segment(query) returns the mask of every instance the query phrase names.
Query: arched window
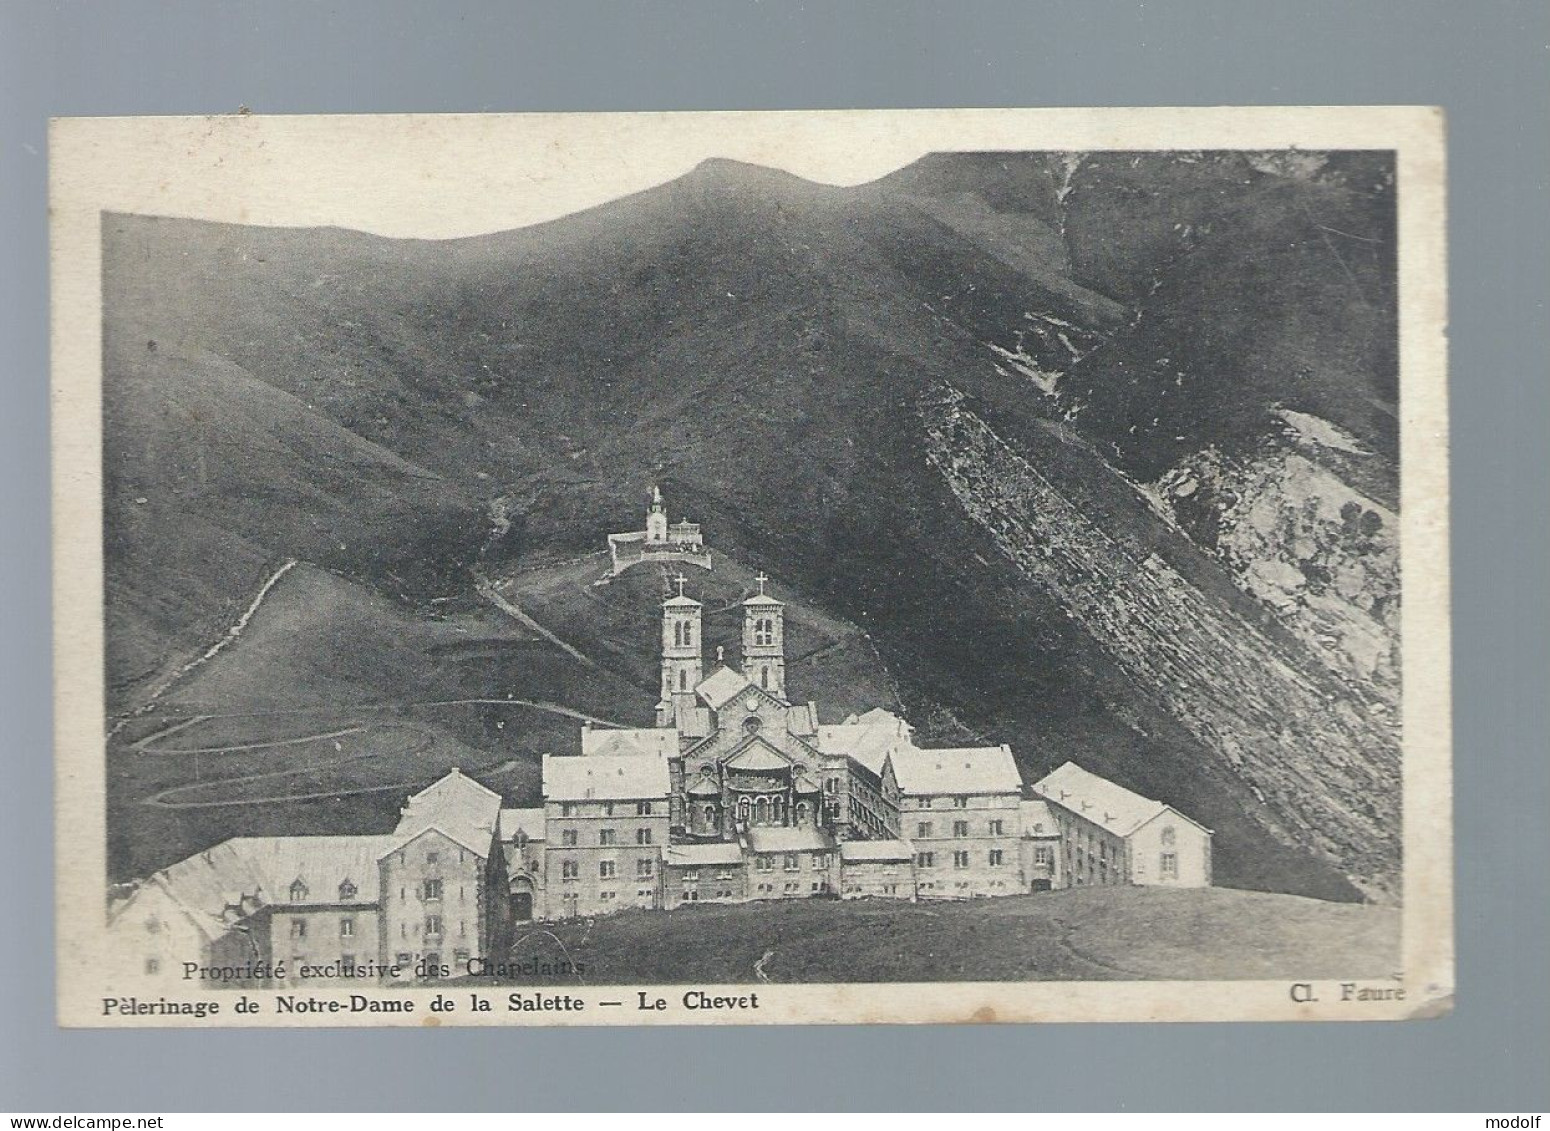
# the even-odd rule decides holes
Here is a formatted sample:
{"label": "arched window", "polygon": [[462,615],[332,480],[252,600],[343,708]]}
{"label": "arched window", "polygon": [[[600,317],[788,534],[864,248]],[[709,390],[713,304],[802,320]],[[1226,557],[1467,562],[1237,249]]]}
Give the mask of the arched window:
{"label": "arched window", "polygon": [[768,646],[774,644],[774,623],[773,618],[764,617],[755,621],[754,641],[756,645]]}
{"label": "arched window", "polygon": [[703,813],[704,825],[710,829],[714,829],[717,823],[716,818],[716,811],[714,805],[706,805],[703,809]]}
{"label": "arched window", "polygon": [[744,796],[739,798],[737,805],[738,820],[745,823],[749,820],[751,803],[748,797]]}
{"label": "arched window", "polygon": [[307,887],[303,881],[298,878],[290,885],[289,892],[289,897],[292,902],[300,902],[304,901],[308,893]]}
{"label": "arched window", "polygon": [[767,799],[763,797],[759,797],[755,802],[754,811],[754,823],[757,825],[763,825],[768,823],[769,817],[769,807]]}
{"label": "arched window", "polygon": [[346,902],[356,899],[358,889],[348,878],[340,884],[339,891],[339,899]]}
{"label": "arched window", "polygon": [[778,796],[772,799],[771,807],[772,811],[772,821],[777,824],[784,824],[785,806],[784,799]]}
{"label": "arched window", "polygon": [[799,826],[807,824],[809,806],[804,802],[798,802],[795,807],[795,823]]}

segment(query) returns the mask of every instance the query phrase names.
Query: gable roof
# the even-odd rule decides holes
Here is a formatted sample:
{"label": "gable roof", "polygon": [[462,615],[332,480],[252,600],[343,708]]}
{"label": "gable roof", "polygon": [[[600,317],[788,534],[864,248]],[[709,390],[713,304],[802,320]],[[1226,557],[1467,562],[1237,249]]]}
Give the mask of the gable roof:
{"label": "gable roof", "polygon": [[639,799],[666,798],[670,789],[668,763],[665,758],[632,756],[559,757],[545,754],[542,763],[543,793],[546,800],[560,801]]}
{"label": "gable roof", "polygon": [[449,773],[423,790],[411,796],[403,809],[394,837],[403,844],[429,829],[436,829],[463,847],[484,858],[489,855],[492,840],[498,831],[501,806],[501,796],[473,780],[454,767]]}
{"label": "gable roof", "polygon": [[545,810],[541,807],[503,808],[500,812],[500,823],[502,839],[508,841],[515,840],[519,833],[525,835],[529,841],[543,841],[545,837]]}
{"label": "gable roof", "polygon": [[583,756],[653,756],[662,757],[678,754],[679,733],[675,728],[665,727],[618,729],[592,727],[583,729],[581,747]]}
{"label": "gable roof", "polygon": [[1059,836],[1059,828],[1046,801],[1034,799],[1021,801],[1020,807],[1023,835],[1027,837]]}
{"label": "gable roof", "polygon": [[744,676],[723,665],[698,685],[695,691],[712,709],[719,711],[723,706],[752,685]]}
{"label": "gable roof", "polygon": [[728,768],[751,771],[790,770],[794,762],[759,735],[752,735],[733,748],[722,764]]}
{"label": "gable roof", "polygon": [[861,716],[851,715],[844,724],[819,725],[817,743],[822,753],[847,756],[864,766],[874,774],[880,775],[887,755],[893,749],[913,748],[910,730],[904,719],[878,707]]}
{"label": "gable roof", "polygon": [[1169,808],[1164,803],[1147,798],[1086,770],[1068,761],[1034,785],[1034,791],[1049,802],[1087,819],[1120,836],[1127,836]]}
{"label": "gable roof", "polygon": [[1008,745],[994,747],[919,749],[912,746],[895,749],[888,754],[887,761],[891,764],[901,792],[907,795],[976,794],[1020,792],[1022,787],[1021,777]]}
{"label": "gable roof", "polygon": [[[379,836],[292,836],[237,838],[227,842],[235,852],[248,858],[256,872],[264,878],[269,903],[283,905],[294,902],[305,905],[377,903],[380,898],[380,876],[377,860],[398,842],[398,837]],[[307,893],[298,900],[291,900],[291,887],[299,881]],[[356,889],[353,897],[344,896],[340,890],[347,881]]]}
{"label": "gable roof", "polygon": [[[396,843],[393,836],[368,836],[237,837],[190,856],[154,874],[140,889],[113,909],[113,920],[135,905],[141,893],[161,892],[208,938],[217,939],[264,906],[290,905],[290,886],[299,879],[307,890],[302,906],[377,903],[380,899],[379,853]],[[341,898],[341,887],[347,879],[357,890],[353,898]]]}

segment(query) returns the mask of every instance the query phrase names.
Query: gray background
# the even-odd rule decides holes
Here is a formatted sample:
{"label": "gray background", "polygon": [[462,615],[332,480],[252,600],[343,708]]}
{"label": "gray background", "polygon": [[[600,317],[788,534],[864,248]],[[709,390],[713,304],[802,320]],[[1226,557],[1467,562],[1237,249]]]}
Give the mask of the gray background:
{"label": "gray background", "polygon": [[[1541,1110],[1548,1106],[1550,759],[1547,755],[1547,352],[1550,6],[1542,3],[1192,0],[1170,3],[625,3],[501,4],[453,3],[0,3],[0,342],[0,501],[0,834],[6,893],[0,929],[0,1110],[72,1111],[642,1108],[1360,1109]],[[46,117],[56,115],[309,112],[1210,104],[1422,103],[1446,106],[1450,133],[1459,1004],[1449,1019],[1403,1024],[512,1031],[100,1033],[56,1031],[52,1021],[49,537],[47,489]]]}

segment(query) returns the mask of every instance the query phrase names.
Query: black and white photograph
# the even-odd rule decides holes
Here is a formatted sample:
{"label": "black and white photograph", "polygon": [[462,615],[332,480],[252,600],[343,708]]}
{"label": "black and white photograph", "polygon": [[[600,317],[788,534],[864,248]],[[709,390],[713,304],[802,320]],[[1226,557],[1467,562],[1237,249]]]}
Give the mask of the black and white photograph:
{"label": "black and white photograph", "polygon": [[94,319],[55,323],[56,541],[61,684],[59,894],[61,1019],[72,1025],[420,1024],[444,1000],[447,1024],[653,1024],[942,1020],[1391,1019],[1446,1013],[1452,993],[1440,128],[1425,110],[1224,110],[77,120],[56,124],[56,294]]}

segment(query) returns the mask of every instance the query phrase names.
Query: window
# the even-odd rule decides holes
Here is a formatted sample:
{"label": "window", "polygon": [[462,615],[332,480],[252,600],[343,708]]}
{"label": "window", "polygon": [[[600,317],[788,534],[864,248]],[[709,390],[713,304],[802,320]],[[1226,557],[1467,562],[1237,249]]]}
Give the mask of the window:
{"label": "window", "polygon": [[466,972],[470,957],[470,952],[465,949],[459,949],[455,951],[455,969],[461,970]]}
{"label": "window", "polygon": [[426,879],[423,884],[422,898],[427,901],[438,901],[442,899],[443,893],[443,885],[441,879]]}
{"label": "window", "polygon": [[616,830],[609,828],[604,828],[599,831],[599,845],[605,847],[610,847],[616,845]]}
{"label": "window", "polygon": [[339,927],[340,936],[346,938],[355,936],[355,922],[353,918],[344,918],[340,920]]}
{"label": "window", "polygon": [[426,855],[426,864],[435,864],[439,862],[439,853],[435,851],[429,851]]}
{"label": "window", "polygon": [[970,854],[966,851],[955,851],[953,854],[953,866],[957,869],[968,868]]}
{"label": "window", "polygon": [[307,922],[303,919],[291,919],[290,937],[294,939],[302,939],[306,937],[307,933]]}
{"label": "window", "polygon": [[993,836],[1000,836],[1004,835],[1004,827],[1002,819],[994,819],[989,822],[988,829],[988,835]]}
{"label": "window", "polygon": [[352,954],[343,954],[341,957],[341,966],[344,971],[349,972],[355,970],[355,956]]}
{"label": "window", "polygon": [[1033,860],[1036,865],[1049,866],[1053,861],[1053,857],[1052,850],[1050,846],[1041,845],[1034,848]]}
{"label": "window", "polygon": [[768,646],[774,644],[774,618],[763,617],[755,620],[754,643],[759,646]]}
{"label": "window", "polygon": [[603,806],[603,815],[609,817],[613,816],[615,812],[615,807],[613,802],[605,802]]}
{"label": "window", "polygon": [[1178,874],[1177,854],[1173,852],[1163,852],[1160,859],[1161,873],[1164,878],[1177,878]]}
{"label": "window", "polygon": [[967,808],[968,806],[969,798],[965,796],[957,796],[952,799],[954,807],[959,808]]}
{"label": "window", "polygon": [[1162,845],[1170,847],[1174,845],[1176,841],[1176,832],[1174,828],[1170,826],[1163,828],[1161,835],[1161,841]]}
{"label": "window", "polygon": [[636,833],[636,843],[639,845],[652,845],[652,830],[649,828],[639,828]]}
{"label": "window", "polygon": [[800,826],[806,824],[808,819],[809,807],[806,802],[798,802],[795,807],[795,823]]}
{"label": "window", "polygon": [[562,862],[562,879],[569,880],[574,880],[579,878],[579,863],[574,860],[566,860]]}
{"label": "window", "polygon": [[930,852],[921,852],[916,854],[916,866],[923,868],[930,868],[934,866],[934,853]]}
{"label": "window", "polygon": [[616,873],[616,862],[609,860],[599,861],[599,878],[604,879],[610,879],[615,877]]}
{"label": "window", "polygon": [[933,826],[931,822],[927,821],[917,823],[917,836],[920,838],[930,838],[933,834]]}
{"label": "window", "polygon": [[989,850],[989,864],[993,866],[1001,866],[1004,862],[1004,858],[1003,851],[998,849]]}
{"label": "window", "polygon": [[441,917],[436,915],[431,915],[426,917],[424,925],[424,933],[428,936],[439,936],[443,934],[443,922]]}
{"label": "window", "polygon": [[966,838],[969,834],[969,824],[966,820],[953,821],[953,836],[956,838]]}
{"label": "window", "polygon": [[784,868],[788,871],[797,871],[800,867],[800,859],[798,854],[794,853],[786,853],[784,860]]}
{"label": "window", "polygon": [[773,870],[773,856],[767,855],[761,855],[756,858],[756,868],[760,871],[769,871]]}
{"label": "window", "polygon": [[816,852],[812,854],[811,861],[812,868],[816,870],[821,870],[827,866],[827,859],[824,853],[820,852]]}
{"label": "window", "polygon": [[562,832],[561,842],[564,847],[575,847],[578,843],[578,832],[574,829],[567,829]]}
{"label": "window", "polygon": [[637,878],[649,878],[654,874],[653,861],[648,858],[637,860]]}
{"label": "window", "polygon": [[300,902],[304,901],[308,893],[307,887],[302,880],[297,879],[290,885],[289,892],[289,897],[292,902]]}
{"label": "window", "polygon": [[687,673],[685,669],[680,669],[678,675],[678,687],[681,692],[687,690]]}
{"label": "window", "polygon": [[159,959],[154,957],[146,959],[144,965],[144,972],[148,975],[155,975],[159,973],[160,967]]}
{"label": "window", "polygon": [[575,815],[575,807],[573,803],[564,801],[561,805],[561,817],[570,817]]}
{"label": "window", "polygon": [[407,967],[412,963],[413,959],[412,954],[405,952],[398,952],[395,957],[396,964],[401,967]]}
{"label": "window", "polygon": [[340,884],[339,891],[339,898],[341,902],[353,901],[357,897],[358,891],[357,887],[350,880],[346,879]]}
{"label": "window", "polygon": [[640,801],[636,803],[636,816],[651,816],[653,809],[652,801]]}

